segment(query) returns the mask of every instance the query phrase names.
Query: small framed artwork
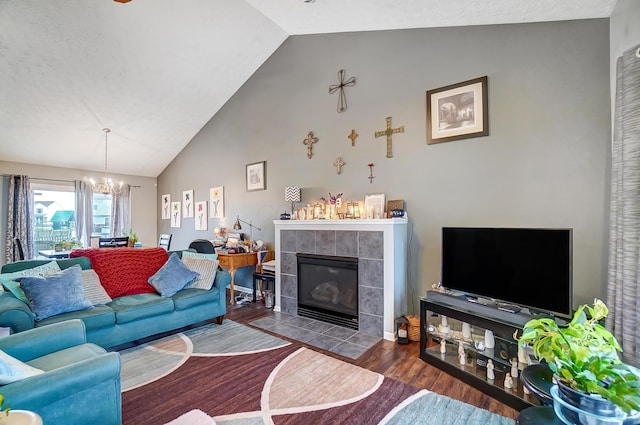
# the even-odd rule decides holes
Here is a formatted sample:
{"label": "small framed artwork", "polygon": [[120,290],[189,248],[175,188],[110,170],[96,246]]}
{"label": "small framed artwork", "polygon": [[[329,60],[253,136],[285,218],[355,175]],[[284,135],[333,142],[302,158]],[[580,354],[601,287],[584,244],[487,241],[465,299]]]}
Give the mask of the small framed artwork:
{"label": "small framed artwork", "polygon": [[171,195],[169,194],[166,194],[162,195],[162,203],[161,207],[162,213],[162,219],[170,219],[171,217]]}
{"label": "small framed artwork", "polygon": [[210,188],[210,218],[224,218],[224,186]]}
{"label": "small framed artwork", "polygon": [[370,195],[365,195],[364,204],[365,218],[370,219],[377,219],[384,218],[385,204],[385,194],[372,194]]}
{"label": "small framed artwork", "polygon": [[199,201],[195,203],[196,218],[195,216],[195,230],[207,230],[208,219],[207,216],[207,209],[208,201]]}
{"label": "small framed artwork", "polygon": [[183,196],[182,203],[183,207],[182,218],[190,218],[194,217],[194,210],[193,206],[194,202],[193,198],[194,192],[193,190],[183,191]]}
{"label": "small framed artwork", "polygon": [[246,185],[247,191],[253,191],[266,190],[266,161],[258,162],[246,165]]}
{"label": "small framed artwork", "polygon": [[427,144],[432,144],[462,139],[488,136],[488,117],[487,76],[478,78],[436,89],[427,91]]}
{"label": "small framed artwork", "polygon": [[177,202],[173,202],[171,203],[172,207],[171,223],[170,227],[175,228],[180,228],[181,226],[181,202],[179,201]]}

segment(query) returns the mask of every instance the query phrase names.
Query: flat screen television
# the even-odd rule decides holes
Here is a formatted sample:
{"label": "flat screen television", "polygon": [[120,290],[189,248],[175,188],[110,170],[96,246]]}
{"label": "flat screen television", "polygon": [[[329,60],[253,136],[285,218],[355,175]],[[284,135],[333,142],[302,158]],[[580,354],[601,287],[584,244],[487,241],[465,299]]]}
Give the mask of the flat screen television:
{"label": "flat screen television", "polygon": [[445,288],[461,292],[471,297],[481,297],[529,308],[534,312],[543,312],[570,318],[572,311],[572,229],[443,227],[442,232],[442,264],[441,283]]}

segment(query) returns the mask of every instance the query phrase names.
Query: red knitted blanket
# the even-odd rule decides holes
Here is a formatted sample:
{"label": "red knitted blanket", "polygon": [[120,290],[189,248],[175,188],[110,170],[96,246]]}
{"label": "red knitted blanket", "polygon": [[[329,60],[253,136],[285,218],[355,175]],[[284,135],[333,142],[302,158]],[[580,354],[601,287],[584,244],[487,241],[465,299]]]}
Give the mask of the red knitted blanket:
{"label": "red knitted blanket", "polygon": [[110,297],[115,298],[130,295],[156,292],[154,288],[148,283],[148,279],[164,265],[169,258],[166,250],[159,248],[98,248],[74,250],[70,253],[70,257],[78,257],[83,256],[89,258],[92,267],[99,277],[101,283]]}

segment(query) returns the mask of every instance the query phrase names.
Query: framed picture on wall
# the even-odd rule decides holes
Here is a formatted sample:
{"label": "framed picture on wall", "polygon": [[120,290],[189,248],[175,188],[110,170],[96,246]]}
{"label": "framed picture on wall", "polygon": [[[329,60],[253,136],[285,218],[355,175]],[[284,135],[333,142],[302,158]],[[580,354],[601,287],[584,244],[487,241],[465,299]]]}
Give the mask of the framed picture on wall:
{"label": "framed picture on wall", "polygon": [[427,91],[427,144],[432,144],[462,139],[479,137],[488,135],[488,115],[487,76]]}
{"label": "framed picture on wall", "polygon": [[247,191],[253,191],[266,190],[266,161],[258,162],[246,165],[246,185]]}

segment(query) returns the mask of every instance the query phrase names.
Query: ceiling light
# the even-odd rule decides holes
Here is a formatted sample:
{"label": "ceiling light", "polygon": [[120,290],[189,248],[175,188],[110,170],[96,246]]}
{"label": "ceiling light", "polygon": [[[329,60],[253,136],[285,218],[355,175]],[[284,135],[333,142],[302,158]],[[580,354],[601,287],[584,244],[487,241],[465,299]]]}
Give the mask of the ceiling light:
{"label": "ceiling light", "polygon": [[117,186],[112,179],[108,175],[107,163],[108,151],[107,145],[108,139],[108,134],[111,130],[108,128],[104,128],[103,130],[105,134],[105,156],[104,175],[101,181],[97,183],[92,177],[90,180],[94,192],[101,193],[105,195],[112,194],[118,194],[122,191],[123,183],[121,180]]}

